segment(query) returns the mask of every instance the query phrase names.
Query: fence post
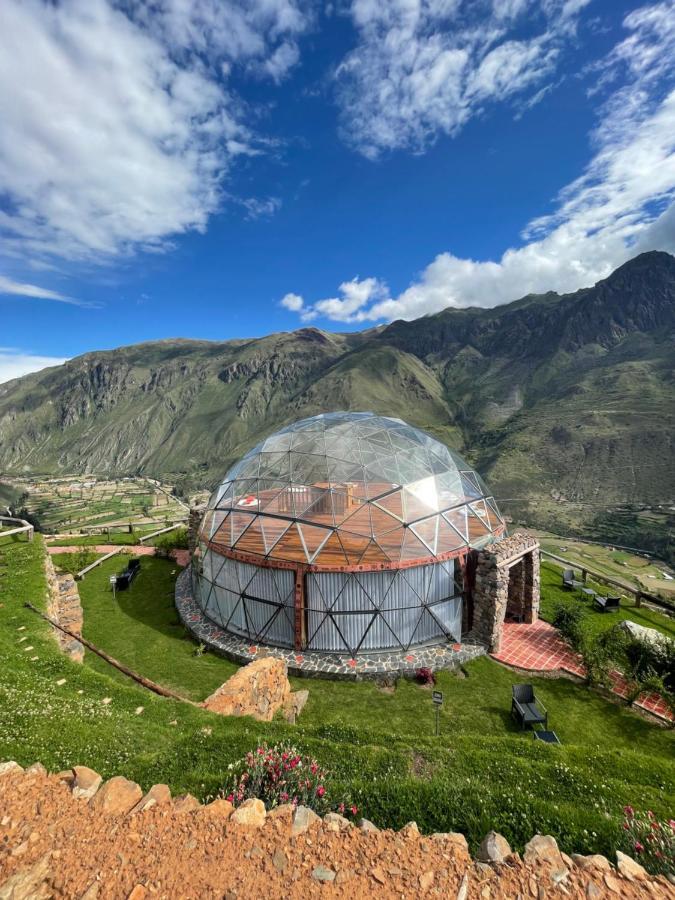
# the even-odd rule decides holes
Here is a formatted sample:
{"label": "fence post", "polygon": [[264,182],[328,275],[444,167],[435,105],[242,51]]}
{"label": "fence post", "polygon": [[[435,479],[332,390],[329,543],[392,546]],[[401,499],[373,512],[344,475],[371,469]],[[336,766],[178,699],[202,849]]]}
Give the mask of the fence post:
{"label": "fence post", "polygon": [[587,580],[587,570],[583,568],[581,569],[582,581],[585,584]]}
{"label": "fence post", "polygon": [[640,591],[636,591],[635,594],[635,604],[636,608],[641,608],[642,602],[642,595]]}

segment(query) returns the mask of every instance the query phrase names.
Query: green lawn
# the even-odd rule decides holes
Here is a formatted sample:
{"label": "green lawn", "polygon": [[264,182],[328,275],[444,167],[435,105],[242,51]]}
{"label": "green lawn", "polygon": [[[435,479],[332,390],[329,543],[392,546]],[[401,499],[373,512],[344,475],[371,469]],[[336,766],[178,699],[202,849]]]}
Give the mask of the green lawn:
{"label": "green lawn", "polygon": [[114,544],[115,545],[133,545],[139,543],[139,538],[154,531],[158,530],[159,526],[154,525],[144,529],[140,528],[134,529],[133,533],[123,532],[115,532],[109,535],[105,534],[85,535],[78,535],[49,541],[49,546],[88,546]]}
{"label": "green lawn", "polygon": [[[552,619],[555,606],[559,603],[569,606],[581,606],[585,611],[584,627],[595,636],[623,619],[628,619],[648,628],[654,628],[675,639],[675,619],[653,610],[644,607],[636,608],[632,599],[622,599],[620,612],[604,613],[597,610],[592,601],[586,598],[578,591],[570,591],[562,588],[562,570],[550,563],[543,563],[541,570],[541,617],[549,621]],[[603,588],[589,579],[587,585],[600,593],[607,593],[607,588]]]}
{"label": "green lawn", "polygon": [[[261,740],[292,740],[334,772],[331,789],[335,798],[352,797],[366,816],[382,826],[399,827],[414,818],[424,831],[461,830],[475,846],[491,827],[503,833],[519,849],[535,831],[554,834],[566,851],[611,853],[621,836],[619,821],[623,804],[652,809],[664,819],[675,812],[675,733],[651,723],[630,710],[566,679],[532,679],[564,744],[558,748],[535,744],[530,734],[517,732],[509,716],[511,685],[521,678],[488,659],[479,659],[467,667],[467,678],[443,672],[438,679],[445,698],[440,739],[433,736],[433,712],[430,691],[402,680],[391,694],[373,684],[308,680],[295,682],[311,692],[299,726],[215,716],[192,706],[160,698],[115,674],[89,653],[80,667],[60,654],[46,624],[22,605],[27,598],[37,605],[45,603],[40,537],[34,542],[0,549],[0,758],[14,758],[25,765],[39,759],[54,771],[81,762],[108,776],[122,773],[146,786],[165,780],[175,793],[189,790],[202,798],[213,794],[228,780],[228,765]],[[171,600],[173,563],[144,558],[141,574],[127,595],[115,602],[107,590],[108,562],[81,583],[87,636],[128,664],[192,697],[203,697],[233,671],[232,665],[208,653],[198,659],[176,622]],[[122,568],[123,560],[112,561],[112,572]]]}
{"label": "green lawn", "polygon": [[[176,574],[180,571],[173,561],[150,557],[141,557],[141,570],[128,591],[118,592],[114,601],[108,577],[122,572],[126,567],[128,556],[118,556],[107,560],[89,573],[78,585],[84,612],[84,636],[131,668],[193,700],[203,700],[235,671],[237,666],[211,653],[195,656],[196,645],[180,622],[174,604],[174,586]],[[60,554],[53,557],[54,565],[72,572],[72,554]],[[110,673],[110,666],[92,653],[90,661],[92,666],[100,671]]]}

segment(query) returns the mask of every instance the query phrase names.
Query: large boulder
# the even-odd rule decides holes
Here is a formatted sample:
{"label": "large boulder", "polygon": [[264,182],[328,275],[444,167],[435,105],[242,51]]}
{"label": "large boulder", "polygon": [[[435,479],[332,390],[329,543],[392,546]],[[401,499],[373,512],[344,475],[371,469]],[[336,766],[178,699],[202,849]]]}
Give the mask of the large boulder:
{"label": "large boulder", "polygon": [[203,705],[207,710],[223,715],[240,716],[249,715],[259,720],[270,721],[279,709],[286,711],[297,709],[287,676],[287,666],[284,660],[273,657],[261,657],[238,670],[233,676],[204,701]]}
{"label": "large boulder", "polygon": [[631,637],[643,643],[664,651],[673,641],[661,632],[656,629],[650,628],[628,620],[623,620],[617,625]]}
{"label": "large boulder", "polygon": [[143,792],[139,785],[121,776],[115,776],[106,782],[89,801],[90,808],[112,815],[125,815],[135,807],[143,797]]}

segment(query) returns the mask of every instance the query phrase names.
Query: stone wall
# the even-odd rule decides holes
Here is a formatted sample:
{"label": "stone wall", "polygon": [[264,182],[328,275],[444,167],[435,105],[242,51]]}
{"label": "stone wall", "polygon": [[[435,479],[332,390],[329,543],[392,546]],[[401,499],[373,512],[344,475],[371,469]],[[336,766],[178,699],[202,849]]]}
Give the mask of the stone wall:
{"label": "stone wall", "polygon": [[[49,593],[47,614],[63,627],[76,634],[81,636],[83,624],[83,612],[76,582],[70,573],[57,574],[50,558],[47,554],[45,563]],[[55,627],[54,634],[61,649],[76,662],[83,662],[84,656],[84,648],[80,641],[65,634]]]}
{"label": "stone wall", "polygon": [[499,652],[502,628],[507,611],[528,623],[535,622],[538,618],[540,595],[540,576],[539,543],[527,534],[517,533],[485,548],[479,553],[473,595],[474,610],[473,627],[475,636],[486,643],[490,652]]}
{"label": "stone wall", "polygon": [[197,545],[199,529],[200,523],[206,509],[206,505],[200,505],[202,506],[191,507],[189,512],[188,521],[188,546],[190,551],[193,553]]}

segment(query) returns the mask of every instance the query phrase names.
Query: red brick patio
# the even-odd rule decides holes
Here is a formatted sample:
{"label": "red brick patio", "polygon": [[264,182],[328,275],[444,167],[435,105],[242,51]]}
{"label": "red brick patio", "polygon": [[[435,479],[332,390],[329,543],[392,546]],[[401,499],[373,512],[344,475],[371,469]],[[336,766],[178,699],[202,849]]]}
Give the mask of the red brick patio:
{"label": "red brick patio", "polygon": [[[581,659],[561,637],[555,628],[547,622],[540,620],[532,624],[504,623],[500,652],[492,655],[498,662],[524,670],[535,672],[565,671],[584,678],[585,670]],[[636,705],[666,720],[672,720],[672,716],[663,700],[657,694],[642,695],[636,702]],[[611,676],[613,683],[613,690],[618,696],[626,697],[628,693],[628,684],[619,672],[613,672]]]}

